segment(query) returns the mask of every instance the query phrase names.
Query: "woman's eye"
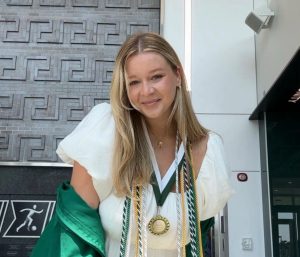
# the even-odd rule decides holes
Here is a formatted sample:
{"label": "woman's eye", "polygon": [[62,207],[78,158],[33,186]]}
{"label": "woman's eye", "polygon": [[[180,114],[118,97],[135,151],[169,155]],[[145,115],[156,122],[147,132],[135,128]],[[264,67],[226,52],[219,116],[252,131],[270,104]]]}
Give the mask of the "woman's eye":
{"label": "woman's eye", "polygon": [[153,80],[158,80],[162,78],[164,76],[161,74],[157,74],[153,76],[152,79]]}
{"label": "woman's eye", "polygon": [[129,86],[131,86],[135,85],[139,83],[139,81],[135,80],[130,82],[129,81]]}

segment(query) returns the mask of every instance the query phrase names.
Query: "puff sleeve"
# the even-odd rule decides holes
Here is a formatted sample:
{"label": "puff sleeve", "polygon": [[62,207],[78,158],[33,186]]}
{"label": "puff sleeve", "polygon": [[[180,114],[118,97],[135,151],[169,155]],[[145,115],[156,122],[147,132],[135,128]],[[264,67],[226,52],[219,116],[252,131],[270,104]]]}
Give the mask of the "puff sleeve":
{"label": "puff sleeve", "polygon": [[96,105],[68,136],[63,139],[59,144],[56,152],[63,161],[67,163],[72,164],[76,161],[87,170],[87,171],[92,178],[95,189],[101,200],[105,199],[112,189],[111,167],[111,163],[113,148],[115,127],[110,105],[106,103],[101,103],[103,104]]}
{"label": "puff sleeve", "polygon": [[230,182],[230,171],[227,163],[225,157],[224,149],[222,140],[219,135],[213,133],[209,133],[209,139],[207,145],[207,151],[200,170],[196,183],[198,190],[197,190],[200,212],[200,219],[203,220],[207,219],[216,215],[219,211],[223,209],[227,202],[230,197],[234,192]]}

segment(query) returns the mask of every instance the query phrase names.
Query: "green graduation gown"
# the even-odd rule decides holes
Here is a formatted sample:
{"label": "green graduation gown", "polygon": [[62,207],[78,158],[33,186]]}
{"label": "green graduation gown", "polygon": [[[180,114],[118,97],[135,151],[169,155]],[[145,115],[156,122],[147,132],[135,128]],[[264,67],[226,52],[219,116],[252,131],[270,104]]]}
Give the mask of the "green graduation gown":
{"label": "green graduation gown", "polygon": [[[68,182],[64,182],[57,190],[57,199],[55,212],[51,220],[47,225],[45,229],[32,252],[31,257],[105,257],[105,235],[99,214],[97,209],[93,209],[87,205],[83,199],[79,196]],[[205,250],[207,232],[213,224],[213,218],[201,222],[202,238],[202,242]],[[187,252],[187,257],[190,257],[190,244],[186,246]]]}

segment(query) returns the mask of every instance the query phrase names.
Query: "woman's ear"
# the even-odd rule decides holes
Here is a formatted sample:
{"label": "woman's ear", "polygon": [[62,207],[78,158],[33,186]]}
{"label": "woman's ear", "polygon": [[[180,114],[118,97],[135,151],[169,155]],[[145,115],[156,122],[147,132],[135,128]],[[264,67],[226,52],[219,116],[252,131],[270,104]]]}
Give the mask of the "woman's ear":
{"label": "woman's ear", "polygon": [[180,67],[177,67],[176,71],[177,81],[177,87],[181,88],[181,76]]}

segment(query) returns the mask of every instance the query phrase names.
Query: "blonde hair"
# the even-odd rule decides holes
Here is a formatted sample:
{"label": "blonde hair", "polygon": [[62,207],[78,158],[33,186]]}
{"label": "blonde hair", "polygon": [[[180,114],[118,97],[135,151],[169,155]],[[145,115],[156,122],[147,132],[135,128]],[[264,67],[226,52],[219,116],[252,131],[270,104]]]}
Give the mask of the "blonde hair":
{"label": "blonde hair", "polygon": [[186,139],[185,148],[187,147],[186,142],[195,142],[208,134],[207,130],[199,123],[193,110],[182,65],[176,53],[167,41],[160,36],[154,33],[139,33],[129,37],[124,43],[118,53],[116,58],[112,81],[110,96],[112,110],[116,126],[115,141],[112,168],[114,186],[117,194],[121,196],[130,195],[132,185],[141,185],[149,183],[152,172],[152,164],[149,155],[147,141],[143,129],[143,119],[141,114],[131,106],[127,93],[126,86],[126,72],[125,67],[127,59],[131,56],[144,52],[153,52],[161,55],[169,64],[174,72],[179,71],[181,79],[181,86],[177,89],[172,110],[168,122],[172,122],[176,125],[180,139]]}

